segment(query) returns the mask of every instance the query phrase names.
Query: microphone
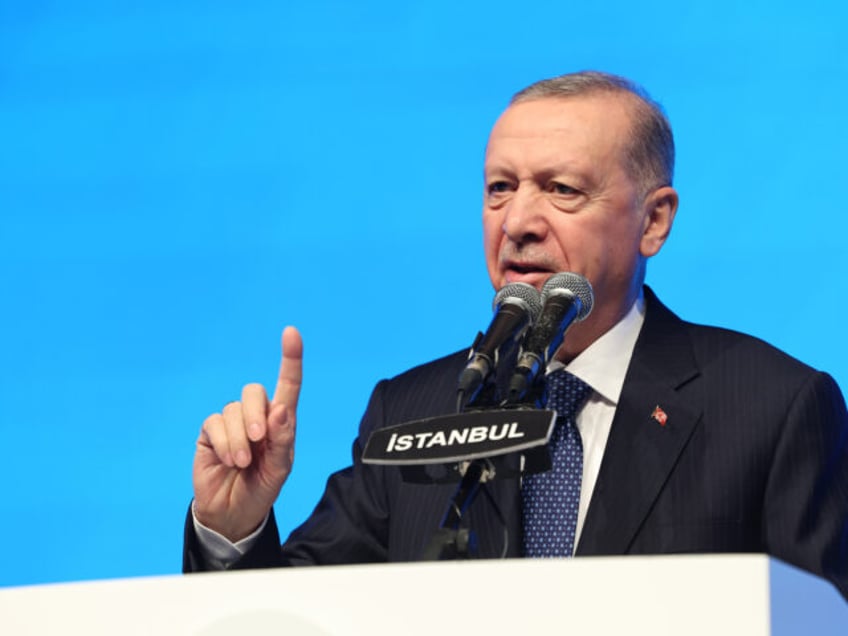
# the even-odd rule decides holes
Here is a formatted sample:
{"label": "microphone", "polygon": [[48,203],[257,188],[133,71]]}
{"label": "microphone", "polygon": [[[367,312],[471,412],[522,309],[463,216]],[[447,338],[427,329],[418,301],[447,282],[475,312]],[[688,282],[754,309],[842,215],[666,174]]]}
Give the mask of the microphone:
{"label": "microphone", "polygon": [[518,339],[536,319],[541,311],[541,301],[539,292],[530,284],[518,282],[506,285],[497,293],[493,301],[494,315],[486,332],[472,350],[469,360],[460,375],[457,390],[461,400],[463,395],[475,396],[476,392],[488,377],[495,365],[495,358],[499,349],[510,340]]}
{"label": "microphone", "polygon": [[513,403],[522,399],[537,377],[562,344],[567,328],[575,321],[581,321],[589,315],[593,307],[593,292],[590,283],[582,276],[569,272],[560,272],[550,277],[543,286],[542,293],[543,307],[537,323],[528,334],[525,340],[509,385],[508,401]]}

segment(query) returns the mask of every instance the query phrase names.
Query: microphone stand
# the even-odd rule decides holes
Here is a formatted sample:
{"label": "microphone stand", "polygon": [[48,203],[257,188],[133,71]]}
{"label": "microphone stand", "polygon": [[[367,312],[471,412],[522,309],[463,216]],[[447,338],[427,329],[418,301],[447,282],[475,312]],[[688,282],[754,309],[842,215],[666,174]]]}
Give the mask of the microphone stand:
{"label": "microphone stand", "polygon": [[[471,529],[461,527],[463,516],[475,499],[481,485],[493,479],[496,473],[495,466],[489,458],[479,458],[468,462],[464,462],[457,467],[463,477],[450,500],[439,527],[422,553],[422,560],[455,560],[472,558],[476,550],[476,539]],[[464,394],[459,390],[457,401],[457,412],[462,412],[467,409],[478,410],[486,410],[501,407],[497,389],[494,382],[487,382],[471,399],[468,404],[464,404]],[[532,398],[521,403],[531,409],[534,400]],[[522,406],[513,402],[512,407]]]}
{"label": "microphone stand", "polygon": [[453,560],[470,558],[476,551],[476,540],[470,529],[461,527],[462,517],[475,498],[481,485],[495,476],[494,466],[488,458],[479,458],[460,466],[463,477],[448,505],[439,529],[435,532],[422,555],[422,560]]}

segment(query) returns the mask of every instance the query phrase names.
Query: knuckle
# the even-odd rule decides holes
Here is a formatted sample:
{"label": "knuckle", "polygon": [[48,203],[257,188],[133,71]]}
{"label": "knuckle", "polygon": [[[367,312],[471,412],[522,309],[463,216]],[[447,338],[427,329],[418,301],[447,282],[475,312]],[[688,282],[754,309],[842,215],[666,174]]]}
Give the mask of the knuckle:
{"label": "knuckle", "polygon": [[222,412],[225,418],[231,417],[241,412],[241,402],[237,401],[233,401],[228,403],[223,407]]}
{"label": "knuckle", "polygon": [[202,425],[201,429],[207,433],[214,431],[220,424],[222,417],[220,414],[216,413],[207,417],[204,421]]}
{"label": "knuckle", "polygon": [[244,401],[260,399],[264,398],[265,394],[264,387],[258,383],[251,383],[244,386],[242,390],[242,398]]}

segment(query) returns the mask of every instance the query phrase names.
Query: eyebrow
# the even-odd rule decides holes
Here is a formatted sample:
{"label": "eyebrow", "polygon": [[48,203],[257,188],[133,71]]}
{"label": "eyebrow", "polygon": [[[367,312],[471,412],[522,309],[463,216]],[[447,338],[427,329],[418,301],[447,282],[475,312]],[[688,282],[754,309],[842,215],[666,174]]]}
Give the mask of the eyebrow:
{"label": "eyebrow", "polygon": [[[534,178],[549,179],[554,178],[560,175],[566,175],[572,178],[578,177],[586,179],[585,175],[572,164],[561,162],[552,166],[546,166],[538,170],[534,170],[531,172]],[[497,163],[493,164],[484,163],[483,173],[484,177],[493,175],[504,174],[514,175],[517,170],[504,164]]]}

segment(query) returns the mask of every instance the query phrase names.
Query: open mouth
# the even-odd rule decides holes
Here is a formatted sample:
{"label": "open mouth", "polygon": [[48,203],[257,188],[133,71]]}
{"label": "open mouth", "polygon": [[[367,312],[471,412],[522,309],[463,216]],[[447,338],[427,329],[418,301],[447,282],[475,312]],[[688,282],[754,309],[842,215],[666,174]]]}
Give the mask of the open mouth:
{"label": "open mouth", "polygon": [[506,283],[519,282],[525,282],[534,286],[540,289],[544,283],[554,272],[550,269],[534,263],[514,262],[510,261],[505,264],[503,269]]}
{"label": "open mouth", "polygon": [[520,274],[543,273],[553,273],[548,270],[539,266],[531,264],[527,264],[509,263],[507,266],[507,270]]}

